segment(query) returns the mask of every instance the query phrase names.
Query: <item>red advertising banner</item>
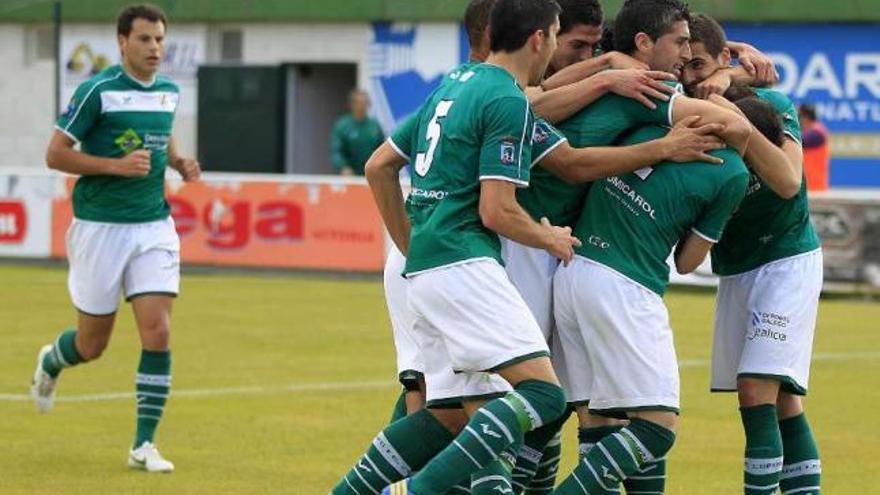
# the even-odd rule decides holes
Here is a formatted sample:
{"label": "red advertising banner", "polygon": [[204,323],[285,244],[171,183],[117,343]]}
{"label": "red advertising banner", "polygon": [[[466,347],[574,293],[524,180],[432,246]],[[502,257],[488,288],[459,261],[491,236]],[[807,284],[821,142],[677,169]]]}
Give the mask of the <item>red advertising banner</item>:
{"label": "red advertising banner", "polygon": [[[253,180],[212,177],[197,183],[168,182],[167,196],[181,241],[181,258],[184,263],[230,266],[295,268],[339,271],[380,272],[384,263],[384,228],[368,187],[364,184]],[[53,205],[52,256],[65,257],[65,232],[72,218],[72,210],[69,198],[75,179],[67,179],[68,198],[55,198]]]}

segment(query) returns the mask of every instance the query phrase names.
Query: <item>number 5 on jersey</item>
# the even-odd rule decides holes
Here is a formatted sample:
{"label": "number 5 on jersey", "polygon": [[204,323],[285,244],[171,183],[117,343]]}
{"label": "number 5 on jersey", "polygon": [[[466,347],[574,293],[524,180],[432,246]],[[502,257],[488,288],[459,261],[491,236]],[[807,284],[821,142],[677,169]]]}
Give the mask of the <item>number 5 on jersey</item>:
{"label": "number 5 on jersey", "polygon": [[425,140],[428,144],[428,148],[426,152],[417,154],[415,164],[415,170],[418,175],[424,177],[428,172],[432,165],[437,146],[442,134],[441,122],[447,115],[454,102],[451,100],[445,100],[438,103],[434,114],[427,127]]}

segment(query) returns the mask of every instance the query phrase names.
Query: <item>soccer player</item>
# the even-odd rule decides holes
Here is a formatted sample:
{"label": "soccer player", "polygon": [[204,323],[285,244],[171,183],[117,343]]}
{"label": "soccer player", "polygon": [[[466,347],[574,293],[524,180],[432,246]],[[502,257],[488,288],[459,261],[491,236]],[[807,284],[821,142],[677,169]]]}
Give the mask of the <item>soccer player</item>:
{"label": "soccer player", "polygon": [[386,139],[378,121],[368,115],[370,104],[369,95],[363,90],[355,89],[349,93],[349,112],[338,119],[333,126],[331,136],[331,161],[333,166],[339,174],[344,176],[363,175],[365,163],[378,146]]}
{"label": "soccer player", "polygon": [[416,315],[415,331],[436,343],[421,346],[428,370],[437,363],[450,363],[468,379],[475,372],[493,371],[505,378],[516,389],[502,398],[491,400],[474,412],[464,431],[406,484],[413,494],[445,493],[457,481],[495,461],[506,448],[520,444],[524,433],[557,419],[565,409],[564,398],[549,361],[547,345],[531,313],[503,271],[497,232],[550,252],[567,260],[576,241],[566,229],[535,222],[516,204],[516,185],[528,185],[533,118],[522,88],[541,79],[555,47],[559,7],[553,0],[499,0],[492,11],[491,52],[488,62],[452,75],[457,84],[442,85],[423,106],[416,129],[417,143],[401,153],[414,156],[413,192],[406,203],[412,223],[411,239],[407,240],[409,227],[401,204],[396,169],[368,171],[384,219],[394,240],[408,247],[406,273],[410,280],[410,305]]}
{"label": "soccer player", "polygon": [[136,377],[137,407],[136,433],[128,461],[129,466],[151,472],[172,472],[174,465],[162,457],[153,442],[171,387],[170,320],[172,302],[179,290],[179,241],[164,193],[164,176],[167,165],[177,170],[187,182],[200,177],[199,163],[178,155],[172,135],[172,124],[179,97],[178,85],[157,74],[162,60],[167,20],[162,10],[150,5],[132,5],[122,10],[117,21],[117,36],[123,62],[102,71],[77,89],[66,112],[60,118],[47,150],[48,167],[79,176],[73,192],[74,220],[68,232],[69,290],[79,318],[75,328],[63,331],[54,342],[40,349],[31,392],[41,413],[52,408],[58,376],[63,369],[97,359],[106,348],[113,329],[120,293],[131,303],[143,347]]}
{"label": "soccer player", "polygon": [[[782,493],[816,494],[820,492],[821,463],[817,446],[805,415],[801,397],[806,395],[819,297],[823,280],[822,255],[819,239],[811,223],[802,165],[801,132],[795,107],[787,97],[773,90],[755,89],[757,97],[771,104],[783,122],[785,137],[780,147],[766,139],[758,139],[744,157],[752,173],[747,196],[730,222],[721,241],[712,251],[713,271],[721,277],[717,298],[713,352],[712,391],[737,391],[746,438],[744,477],[744,493],[749,494],[770,494],[781,488]],[[694,62],[685,68],[685,78],[691,86],[719,71],[727,70],[729,59],[723,48],[724,30],[708,16],[700,15],[694,21]]]}

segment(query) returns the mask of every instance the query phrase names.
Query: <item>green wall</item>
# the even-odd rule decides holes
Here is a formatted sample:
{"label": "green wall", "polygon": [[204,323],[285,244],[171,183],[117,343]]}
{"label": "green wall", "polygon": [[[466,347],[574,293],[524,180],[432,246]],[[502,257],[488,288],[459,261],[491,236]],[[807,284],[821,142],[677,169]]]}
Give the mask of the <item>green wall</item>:
{"label": "green wall", "polygon": [[[468,0],[153,0],[168,11],[174,21],[280,21],[287,20],[318,21],[413,20],[454,20],[460,17]],[[807,21],[816,22],[869,21],[880,22],[880,0],[693,0],[689,2],[693,9],[709,13],[722,20],[735,21]],[[111,21],[122,6],[133,2],[118,0],[64,0],[64,18],[68,21]],[[27,22],[43,22],[51,19],[52,0],[0,0],[0,21]],[[623,0],[602,0],[608,15],[616,12]]]}

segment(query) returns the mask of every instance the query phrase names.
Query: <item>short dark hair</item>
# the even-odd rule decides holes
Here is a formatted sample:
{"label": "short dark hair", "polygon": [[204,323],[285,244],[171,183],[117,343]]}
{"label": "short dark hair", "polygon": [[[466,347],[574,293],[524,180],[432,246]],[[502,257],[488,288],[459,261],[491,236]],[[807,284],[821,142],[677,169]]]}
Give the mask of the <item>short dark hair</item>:
{"label": "short dark hair", "polygon": [[705,14],[700,13],[691,16],[689,23],[689,27],[691,38],[691,43],[703,43],[709,54],[713,57],[718,57],[727,45],[727,39],[724,30],[716,20]]}
{"label": "short dark hair", "polygon": [[614,51],[614,36],[613,19],[608,24],[604,25],[603,28],[602,37],[599,44],[600,50],[604,53]]}
{"label": "short dark hair", "polygon": [[561,8],[560,19],[560,29],[559,34],[563,34],[569,31],[577,25],[598,26],[602,24],[603,20],[603,12],[598,0],[556,0]]}
{"label": "short dark hair", "polygon": [[127,38],[131,32],[134,20],[139,18],[147,20],[151,22],[161,22],[166,29],[167,27],[167,19],[165,13],[160,7],[150,4],[127,5],[119,14],[117,20],[117,34]]}
{"label": "short dark hair", "polygon": [[740,84],[733,84],[727,89],[723,95],[723,97],[730,101],[735,103],[735,102],[744,98],[755,97],[756,93],[753,88],[746,85]]}
{"label": "short dark hair", "polygon": [[490,48],[492,52],[514,52],[522,48],[530,37],[537,31],[542,30],[549,33],[550,28],[556,20],[561,10],[556,0],[497,0],[496,4],[492,11],[490,23]]}
{"label": "short dark hair", "polygon": [[471,0],[466,9],[464,17],[464,24],[468,36],[470,47],[476,47],[482,43],[485,32],[488,28],[490,16],[496,0]]}
{"label": "short dark hair", "polygon": [[798,108],[799,114],[805,116],[811,120],[816,121],[817,117],[816,109],[814,105],[807,103],[802,103]]}
{"label": "short dark hair", "polygon": [[750,96],[738,100],[734,103],[745,115],[748,120],[770,141],[777,146],[781,146],[784,139],[784,133],[782,119],[771,104],[755,96]]}
{"label": "short dark hair", "polygon": [[675,23],[690,20],[690,14],[688,5],[680,0],[627,0],[616,17],[614,30],[615,36],[614,45],[616,50],[630,55],[636,51],[635,38],[636,34],[644,32],[654,41],[671,31]]}

